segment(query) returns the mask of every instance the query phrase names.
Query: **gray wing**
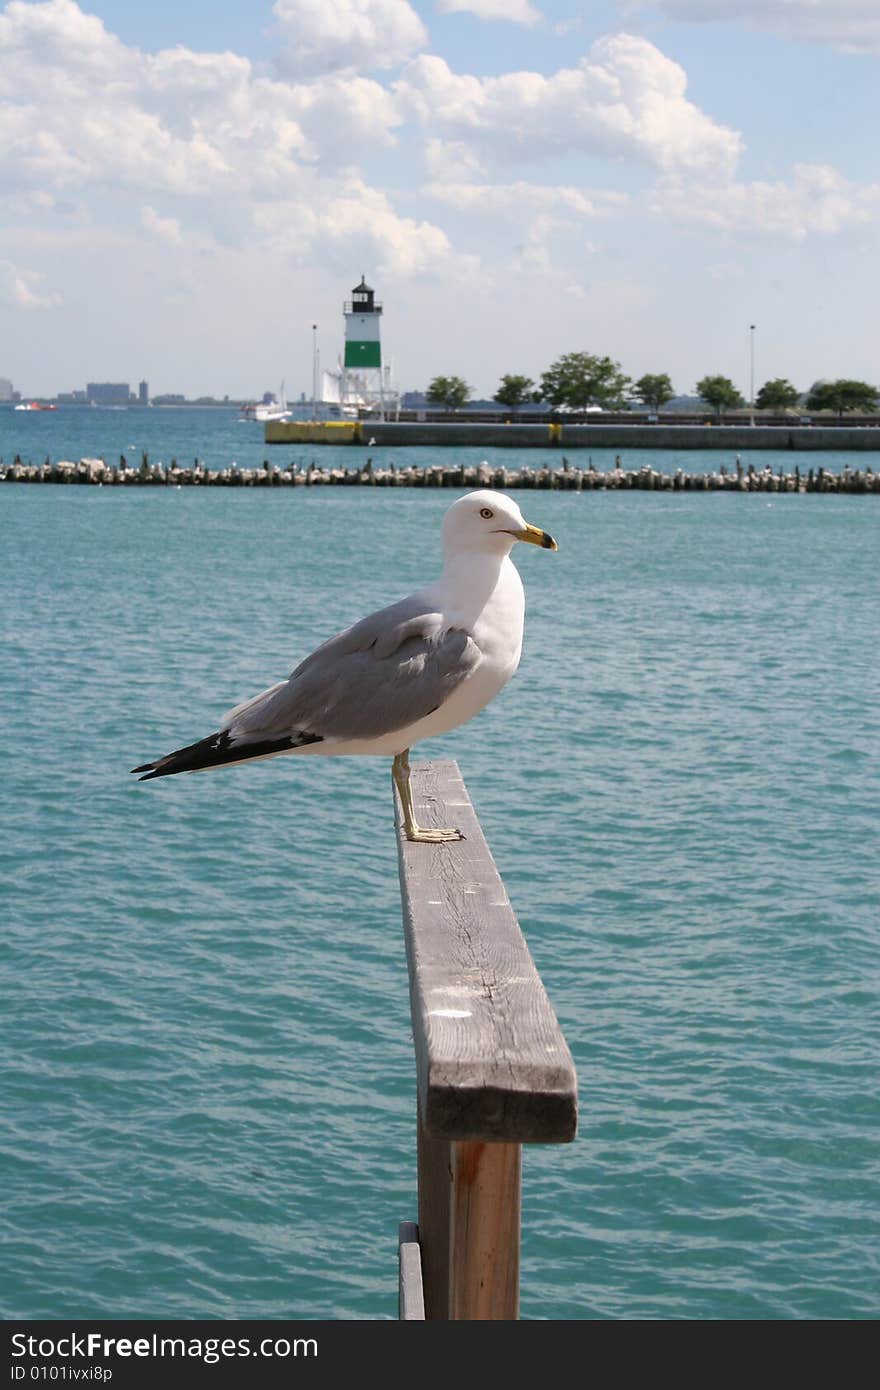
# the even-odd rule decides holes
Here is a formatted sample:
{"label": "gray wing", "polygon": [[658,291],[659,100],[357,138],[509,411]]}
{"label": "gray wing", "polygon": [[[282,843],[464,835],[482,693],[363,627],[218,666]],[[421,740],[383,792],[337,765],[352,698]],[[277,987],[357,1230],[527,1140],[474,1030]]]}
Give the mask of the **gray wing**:
{"label": "gray wing", "polygon": [[288,680],[272,687],[230,712],[223,724],[235,741],[280,737],[296,733],[335,739],[375,738],[408,726],[442,705],[456,687],[478,666],[482,653],[467,631],[447,627],[441,614],[429,610],[424,600],[415,594],[371,615],[319,647],[294,670]]}

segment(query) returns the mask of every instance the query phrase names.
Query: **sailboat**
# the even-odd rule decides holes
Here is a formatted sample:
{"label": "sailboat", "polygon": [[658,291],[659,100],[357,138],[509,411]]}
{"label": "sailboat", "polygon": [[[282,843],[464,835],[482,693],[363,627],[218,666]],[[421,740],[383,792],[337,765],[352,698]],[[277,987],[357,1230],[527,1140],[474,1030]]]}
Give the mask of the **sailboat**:
{"label": "sailboat", "polygon": [[278,396],[273,398],[268,402],[254,402],[243,405],[239,416],[240,420],[252,420],[261,422],[270,421],[282,421],[290,418],[290,411],[287,404],[285,394],[285,383],[282,381]]}

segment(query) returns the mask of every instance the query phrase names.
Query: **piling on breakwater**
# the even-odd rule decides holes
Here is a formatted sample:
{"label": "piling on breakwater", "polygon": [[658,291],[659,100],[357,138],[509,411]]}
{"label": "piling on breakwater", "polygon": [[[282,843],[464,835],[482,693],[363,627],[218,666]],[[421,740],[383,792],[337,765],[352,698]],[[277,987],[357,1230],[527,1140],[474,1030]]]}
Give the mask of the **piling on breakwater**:
{"label": "piling on breakwater", "polygon": [[645,465],[635,471],[619,465],[601,472],[590,463],[586,469],[572,467],[564,456],[558,468],[509,467],[488,464],[447,467],[443,465],[374,467],[371,457],[359,468],[321,468],[314,463],[292,463],[283,468],[265,461],[261,468],[243,469],[234,464],[212,473],[198,460],[190,467],[182,467],[173,459],[169,465],[151,464],[145,453],[138,468],[132,468],[122,456],[118,465],[109,465],[102,459],[32,463],[17,456],[10,464],[0,460],[0,481],[123,487],[155,486],[250,487],[291,488],[321,486],[419,487],[442,488],[492,487],[503,490],[522,488],[567,491],[620,490],[867,494],[880,494],[880,473],[870,468],[830,472],[821,467],[802,471],[797,465],[789,472],[738,462],[731,470],[723,464],[716,473],[690,474],[680,469],[668,475]]}

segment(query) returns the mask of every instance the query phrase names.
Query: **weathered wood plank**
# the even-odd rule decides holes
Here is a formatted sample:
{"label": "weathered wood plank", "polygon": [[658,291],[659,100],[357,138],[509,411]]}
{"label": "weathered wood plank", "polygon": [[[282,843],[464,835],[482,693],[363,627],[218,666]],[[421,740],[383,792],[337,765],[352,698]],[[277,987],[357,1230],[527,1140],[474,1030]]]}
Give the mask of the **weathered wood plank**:
{"label": "weathered wood plank", "polygon": [[455,762],[440,762],[412,766],[412,783],[417,821],[424,826],[454,825],[464,833],[464,841],[436,845],[414,844],[405,839],[396,795],[401,891],[408,962],[420,1112],[426,1135],[435,1139],[507,1142],[564,1142],[575,1138],[577,1118],[576,1075],[572,1059],[514,914]]}
{"label": "weathered wood plank", "polygon": [[418,1224],[402,1220],[399,1226],[399,1320],[425,1320],[425,1308]]}

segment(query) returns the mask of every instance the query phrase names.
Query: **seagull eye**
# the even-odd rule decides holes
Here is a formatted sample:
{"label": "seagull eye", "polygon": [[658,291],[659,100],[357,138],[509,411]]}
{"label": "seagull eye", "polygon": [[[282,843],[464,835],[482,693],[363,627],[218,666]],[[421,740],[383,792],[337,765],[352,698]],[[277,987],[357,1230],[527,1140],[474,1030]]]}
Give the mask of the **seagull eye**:
{"label": "seagull eye", "polygon": [[483,508],[480,512],[480,516],[485,519],[491,519],[494,515],[493,511],[488,508]]}

